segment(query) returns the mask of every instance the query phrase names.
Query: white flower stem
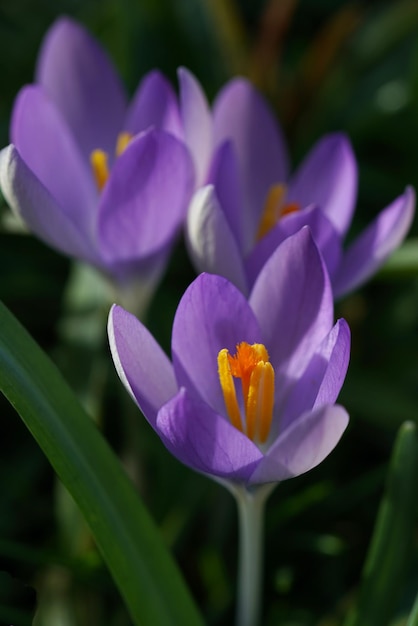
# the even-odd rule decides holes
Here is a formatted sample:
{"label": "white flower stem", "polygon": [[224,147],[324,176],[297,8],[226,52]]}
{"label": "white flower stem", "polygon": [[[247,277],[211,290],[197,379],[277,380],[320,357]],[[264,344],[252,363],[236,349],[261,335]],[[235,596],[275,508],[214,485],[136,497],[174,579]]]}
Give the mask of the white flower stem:
{"label": "white flower stem", "polygon": [[266,499],[275,485],[267,485],[250,491],[243,487],[236,487],[232,490],[237,500],[238,509],[239,541],[238,584],[236,626],[259,626],[261,616],[261,601],[263,561],[264,515]]}

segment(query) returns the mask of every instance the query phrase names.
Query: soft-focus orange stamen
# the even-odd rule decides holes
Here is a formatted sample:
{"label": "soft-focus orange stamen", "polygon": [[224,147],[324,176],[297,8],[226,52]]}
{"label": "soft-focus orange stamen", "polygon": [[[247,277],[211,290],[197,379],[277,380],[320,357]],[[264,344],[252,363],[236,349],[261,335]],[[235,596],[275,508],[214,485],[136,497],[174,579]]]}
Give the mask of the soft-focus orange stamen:
{"label": "soft-focus orange stamen", "polygon": [[274,400],[274,371],[269,359],[268,352],[263,344],[250,344],[243,342],[237,345],[237,349],[235,355],[230,355],[226,349],[221,350],[218,355],[218,372],[227,412],[232,424],[243,432],[243,420],[241,416],[233,378],[241,378],[243,404],[245,412],[246,435],[252,440],[263,443],[267,440],[272,420]]}
{"label": "soft-focus orange stamen", "polygon": [[[108,155],[104,150],[96,149],[90,154],[90,160],[94,176],[98,190],[101,192],[109,177]],[[124,131],[118,134],[115,151],[116,157],[119,157],[124,151],[134,136],[130,133]]]}
{"label": "soft-focus orange stamen", "polygon": [[128,132],[124,131],[120,133],[119,134],[117,140],[115,153],[118,158],[125,150],[132,139],[133,135]]}
{"label": "soft-focus orange stamen", "polygon": [[300,206],[296,202],[286,203],[284,202],[287,190],[286,186],[283,184],[276,184],[271,187],[267,195],[257,234],[257,240],[262,239],[277,223],[282,217],[289,214],[300,210]]}
{"label": "soft-focus orange stamen", "polygon": [[101,191],[107,181],[109,176],[108,157],[107,153],[101,150],[96,149],[92,152],[90,156],[90,160],[97,186],[98,190]]}

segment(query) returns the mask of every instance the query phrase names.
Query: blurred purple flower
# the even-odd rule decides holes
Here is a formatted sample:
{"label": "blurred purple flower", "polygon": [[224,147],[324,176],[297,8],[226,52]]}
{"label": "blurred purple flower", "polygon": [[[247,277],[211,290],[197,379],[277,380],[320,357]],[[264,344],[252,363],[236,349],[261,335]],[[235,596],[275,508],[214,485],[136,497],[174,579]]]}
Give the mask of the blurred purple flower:
{"label": "blurred purple flower", "polygon": [[50,245],[65,253],[95,265],[120,284],[136,279],[155,283],[163,270],[175,237],[183,223],[193,187],[193,166],[185,146],[176,136],[181,134],[177,99],[170,85],[158,72],[152,72],[143,79],[129,107],[117,73],[103,50],[84,28],[66,17],[55,22],[45,37],[38,59],[35,84],[24,87],[18,95],[13,109],[11,127],[11,143],[0,155],[0,182],[5,198],[33,232]]}
{"label": "blurred purple flower", "polygon": [[248,487],[271,482],[278,482],[306,472],[322,461],[335,447],[348,423],[348,415],[342,407],[334,404],[345,378],[349,357],[349,328],[343,319],[333,325],[333,298],[326,270],[307,227],[281,244],[260,271],[248,301],[238,289],[223,277],[207,274],[200,275],[188,288],[178,306],[172,330],[172,363],[145,327],[132,315],[116,305],[111,310],[108,327],[111,350],[117,371],[123,383],[167,448],[182,462],[195,470]]}
{"label": "blurred purple flower", "polygon": [[316,144],[296,171],[290,177],[287,151],[281,130],[266,102],[249,82],[239,77],[231,81],[219,92],[211,112],[200,85],[186,69],[179,72],[181,112],[185,137],[194,161],[199,189],[194,196],[189,213],[187,231],[190,253],[198,271],[208,271],[225,276],[248,294],[266,260],[283,240],[305,225],[309,226],[326,263],[336,298],[357,287],[374,273],[406,236],[414,215],[414,191],[409,188],[380,213],[374,221],[344,250],[343,242],[352,220],[357,192],[357,165],[350,142],[344,134],[336,133],[325,136]]}

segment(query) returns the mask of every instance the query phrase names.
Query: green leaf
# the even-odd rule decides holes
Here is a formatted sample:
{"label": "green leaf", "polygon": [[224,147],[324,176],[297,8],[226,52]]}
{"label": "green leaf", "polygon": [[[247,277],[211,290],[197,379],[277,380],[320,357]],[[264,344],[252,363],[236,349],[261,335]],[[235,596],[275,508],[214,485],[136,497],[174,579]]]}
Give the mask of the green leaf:
{"label": "green leaf", "polygon": [[200,626],[202,622],[181,576],[158,532],[116,457],[91,420],[84,411],[56,368],[7,309],[0,302],[0,389],[16,409],[83,513],[99,548],[125,601],[135,625],[148,624],[177,626],[181,624]]}
{"label": "green leaf", "polygon": [[405,244],[394,252],[379,272],[379,277],[386,278],[394,278],[416,276],[418,275],[418,239],[411,239],[403,243]]}
{"label": "green leaf", "polygon": [[412,547],[416,506],[416,487],[418,475],[418,443],[415,424],[406,421],[401,427],[396,439],[389,469],[385,494],[380,506],[371,543],[363,572],[361,586],[356,609],[348,618],[346,626],[384,626],[390,622],[403,582],[404,573]]}
{"label": "green leaf", "polygon": [[407,623],[406,626],[418,626],[418,594],[417,594]]}

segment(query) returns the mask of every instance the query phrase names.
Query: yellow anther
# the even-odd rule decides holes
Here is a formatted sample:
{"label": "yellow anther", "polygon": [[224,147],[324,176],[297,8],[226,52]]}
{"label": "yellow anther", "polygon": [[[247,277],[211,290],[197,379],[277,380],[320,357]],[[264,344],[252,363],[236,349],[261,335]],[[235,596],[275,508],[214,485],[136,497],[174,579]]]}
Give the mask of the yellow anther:
{"label": "yellow anther", "polygon": [[90,160],[97,186],[98,190],[101,191],[106,183],[109,177],[108,156],[106,152],[97,149],[92,152],[90,156]]}
{"label": "yellow anther", "polygon": [[119,134],[117,138],[116,147],[115,153],[117,157],[121,155],[125,150],[132,139],[133,135],[128,132],[124,131],[120,133]]}
{"label": "yellow anther", "polygon": [[[273,414],[274,396],[274,371],[269,359],[268,352],[263,344],[250,344],[243,342],[237,345],[237,349],[235,355],[230,355],[227,349],[222,349],[218,355],[218,372],[227,412],[232,424],[242,431],[244,420],[246,425],[246,434],[251,440],[265,443],[269,433]],[[241,379],[242,391],[242,402],[245,412],[245,421],[241,416],[233,377]]]}
{"label": "yellow anther", "polygon": [[227,412],[233,426],[242,432],[243,431],[240,412],[236,395],[235,385],[232,376],[228,356],[229,358],[228,349],[222,349],[218,354],[218,373],[220,381]]}
{"label": "yellow anther", "polygon": [[277,223],[283,216],[294,212],[300,209],[299,205],[295,202],[285,204],[284,200],[287,192],[287,187],[283,184],[276,184],[271,187],[267,195],[257,234],[257,240],[262,239]]}

